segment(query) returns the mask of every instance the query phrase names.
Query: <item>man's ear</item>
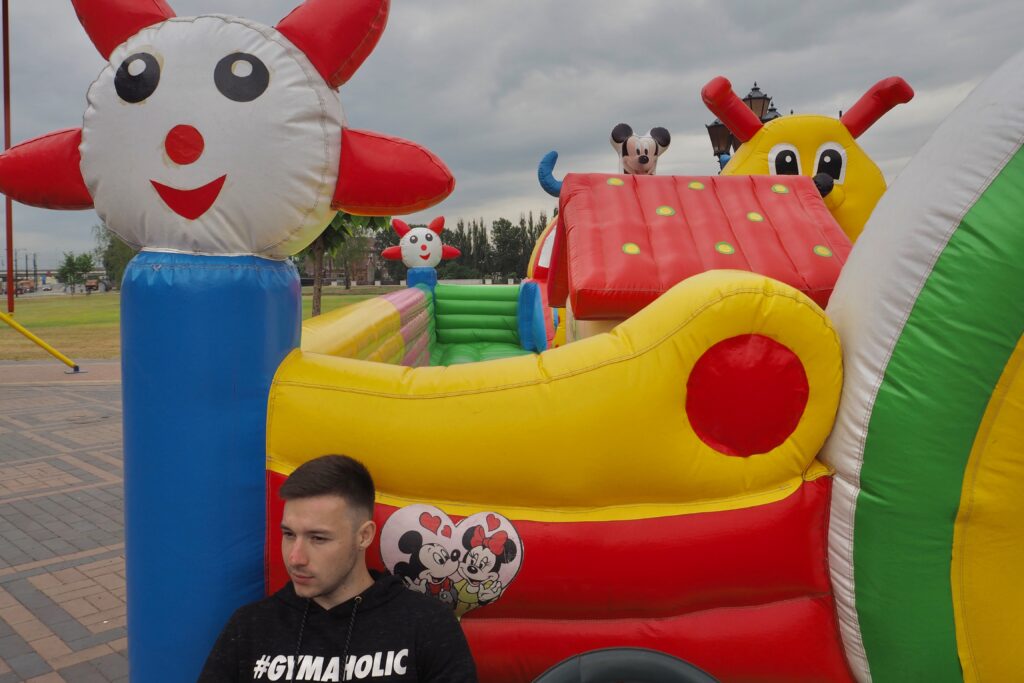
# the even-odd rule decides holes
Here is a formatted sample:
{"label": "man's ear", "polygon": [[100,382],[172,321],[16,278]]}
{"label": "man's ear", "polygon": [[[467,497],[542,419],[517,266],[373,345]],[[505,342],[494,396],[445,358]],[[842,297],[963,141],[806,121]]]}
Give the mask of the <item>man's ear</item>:
{"label": "man's ear", "polygon": [[364,522],[357,531],[357,537],[360,550],[366,550],[371,544],[376,534],[377,526],[375,522],[371,519]]}

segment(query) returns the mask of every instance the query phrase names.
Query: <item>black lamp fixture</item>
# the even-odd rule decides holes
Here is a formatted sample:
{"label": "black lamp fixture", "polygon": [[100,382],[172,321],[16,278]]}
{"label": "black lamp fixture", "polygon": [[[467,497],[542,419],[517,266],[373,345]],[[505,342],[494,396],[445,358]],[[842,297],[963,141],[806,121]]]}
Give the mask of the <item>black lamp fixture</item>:
{"label": "black lamp fixture", "polygon": [[714,156],[718,158],[722,155],[729,154],[734,141],[733,137],[726,125],[717,118],[710,124],[705,124],[712,144]]}
{"label": "black lamp fixture", "polygon": [[754,84],[750,92],[743,98],[743,102],[750,108],[757,117],[763,121],[768,110],[771,99],[769,96],[761,91],[756,82]]}

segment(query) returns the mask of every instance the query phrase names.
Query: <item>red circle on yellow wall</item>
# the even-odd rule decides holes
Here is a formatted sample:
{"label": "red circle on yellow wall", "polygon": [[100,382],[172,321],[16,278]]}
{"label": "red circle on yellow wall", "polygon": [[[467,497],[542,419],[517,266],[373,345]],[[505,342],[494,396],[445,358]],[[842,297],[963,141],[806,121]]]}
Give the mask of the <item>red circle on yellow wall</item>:
{"label": "red circle on yellow wall", "polygon": [[709,348],[697,361],[687,381],[686,411],[692,427],[699,438],[710,447],[726,455],[744,457],[769,451],[783,443],[797,427],[807,404],[809,390],[807,376],[800,358],[788,347],[763,335],[749,334],[726,339]]}

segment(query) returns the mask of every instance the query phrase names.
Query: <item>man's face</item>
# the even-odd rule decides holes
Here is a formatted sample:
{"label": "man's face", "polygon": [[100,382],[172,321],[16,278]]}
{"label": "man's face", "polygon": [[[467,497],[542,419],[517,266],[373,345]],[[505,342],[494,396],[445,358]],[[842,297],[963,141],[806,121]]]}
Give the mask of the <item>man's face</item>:
{"label": "man's face", "polygon": [[296,594],[305,598],[315,598],[326,610],[343,601],[346,590],[365,568],[364,552],[374,537],[375,526],[364,514],[351,508],[343,498],[333,494],[285,501],[282,519],[282,552],[284,563],[293,582]]}

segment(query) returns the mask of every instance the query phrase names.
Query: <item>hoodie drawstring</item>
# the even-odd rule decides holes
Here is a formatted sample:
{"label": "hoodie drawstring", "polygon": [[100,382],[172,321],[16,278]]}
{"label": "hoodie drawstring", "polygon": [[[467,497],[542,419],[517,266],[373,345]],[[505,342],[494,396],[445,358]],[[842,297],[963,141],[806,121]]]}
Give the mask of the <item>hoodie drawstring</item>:
{"label": "hoodie drawstring", "polygon": [[[354,626],[357,608],[362,603],[362,596],[355,596],[354,602],[348,626],[344,648],[341,660],[342,667],[346,667],[349,649]],[[307,599],[300,626],[296,647],[295,656],[295,660],[298,661],[300,654],[304,630],[309,610],[311,600]]]}
{"label": "hoodie drawstring", "polygon": [[307,598],[300,626],[296,647],[295,656],[297,662],[300,653],[304,629],[308,614],[311,600]]}
{"label": "hoodie drawstring", "polygon": [[355,596],[347,634],[345,644],[341,661],[342,667],[346,667],[350,643],[354,627],[354,623],[357,609],[362,600],[362,596]]}

